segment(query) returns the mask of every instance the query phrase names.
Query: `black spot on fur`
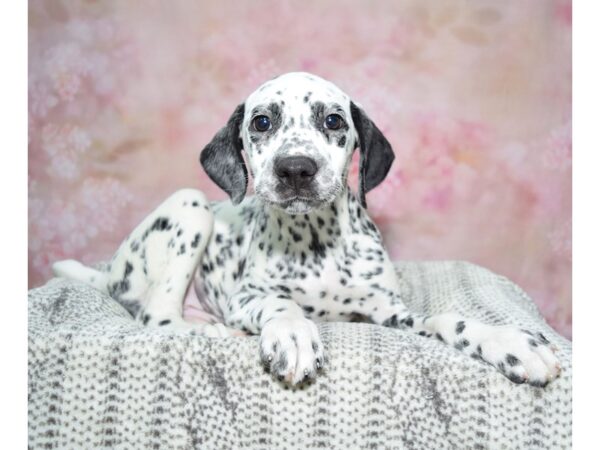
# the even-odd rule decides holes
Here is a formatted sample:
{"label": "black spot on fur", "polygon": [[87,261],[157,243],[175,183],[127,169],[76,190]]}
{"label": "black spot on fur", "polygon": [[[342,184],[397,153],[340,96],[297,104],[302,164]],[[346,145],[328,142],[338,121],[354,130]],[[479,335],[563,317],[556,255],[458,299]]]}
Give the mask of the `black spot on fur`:
{"label": "black spot on fur", "polygon": [[318,233],[311,225],[310,227],[311,241],[309,245],[309,249],[314,252],[316,256],[320,257],[324,257],[326,252],[326,248],[324,244],[320,241]]}
{"label": "black spot on fur", "polygon": [[272,365],[272,369],[273,373],[280,373],[286,369],[288,365],[288,360],[287,355],[285,352],[281,352],[277,361]]}
{"label": "black spot on fur", "polygon": [[316,102],[311,105],[311,113],[310,120],[313,126],[318,130],[325,133],[324,120],[324,115],[325,105],[321,102]]}
{"label": "black spot on fur", "polygon": [[397,327],[398,325],[398,320],[396,315],[395,314],[390,317],[382,322],[382,325],[386,327]]}
{"label": "black spot on fur", "polygon": [[128,291],[130,287],[130,283],[128,277],[133,271],[133,265],[128,261],[126,261],[123,277],[122,279],[116,282],[109,286],[108,290],[109,295],[118,300],[120,296]]}
{"label": "black spot on fur", "polygon": [[247,259],[243,258],[239,260],[238,265],[237,273],[233,276],[234,280],[236,279],[240,279],[244,272],[246,260]]}
{"label": "black spot on fur", "polygon": [[465,327],[466,326],[464,321],[458,321],[456,325],[456,334],[460,334],[464,331]]}
{"label": "black spot on fur", "polygon": [[541,333],[538,333],[537,335],[539,339],[542,343],[546,345],[550,344],[549,340]]}
{"label": "black spot on fur", "polygon": [[289,230],[292,237],[294,241],[294,242],[298,242],[302,241],[302,235],[301,235],[297,233],[290,227],[289,226]]}
{"label": "black spot on fur", "polygon": [[126,263],[124,274],[124,278],[128,277],[132,272],[133,270],[133,266],[128,260]]}
{"label": "black spot on fur", "polygon": [[291,293],[291,289],[288,287],[284,285],[279,285],[275,286],[276,289],[280,289],[279,290],[289,294]]}
{"label": "black spot on fur", "polygon": [[517,384],[521,384],[525,382],[525,378],[518,375],[514,373],[510,373],[509,372],[508,377],[512,382]]}
{"label": "black spot on fur", "polygon": [[157,324],[160,326],[162,326],[167,325],[171,323],[171,320],[167,319],[161,321]]}
{"label": "black spot on fur", "polygon": [[507,354],[506,357],[506,362],[511,366],[515,366],[521,363],[521,361],[515,356],[511,354]]}
{"label": "black spot on fur", "polygon": [[470,356],[474,359],[478,360],[482,360],[482,358],[479,354],[474,352]]}
{"label": "black spot on fur", "polygon": [[543,388],[547,386],[549,382],[548,381],[538,380],[533,380],[529,382],[530,385],[534,387],[538,387]]}
{"label": "black spot on fur", "polygon": [[454,344],[454,346],[457,350],[461,351],[470,345],[470,342],[466,339],[462,339]]}
{"label": "black spot on fur", "polygon": [[162,217],[158,217],[152,225],[150,229],[150,230],[154,231],[158,230],[159,231],[164,231],[170,229],[171,227],[170,223],[168,218]]}

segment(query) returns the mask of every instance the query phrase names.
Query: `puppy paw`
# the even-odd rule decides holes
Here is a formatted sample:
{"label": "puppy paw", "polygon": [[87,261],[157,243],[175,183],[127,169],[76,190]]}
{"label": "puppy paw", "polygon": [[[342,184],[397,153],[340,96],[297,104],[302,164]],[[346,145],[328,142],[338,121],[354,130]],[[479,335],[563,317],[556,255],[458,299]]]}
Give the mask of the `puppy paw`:
{"label": "puppy paw", "polygon": [[260,355],[262,362],[266,369],[281,381],[294,385],[315,378],[318,371],[324,366],[324,357],[323,346],[316,325],[310,320],[303,318],[276,318],[269,321],[262,329],[260,340]]}
{"label": "puppy paw", "polygon": [[535,334],[526,330],[522,330],[512,327],[495,327],[477,348],[474,355],[493,365],[503,374],[513,382],[518,384],[527,383],[533,386],[544,387],[551,381],[559,376],[561,369],[560,364],[549,341],[540,333]]}

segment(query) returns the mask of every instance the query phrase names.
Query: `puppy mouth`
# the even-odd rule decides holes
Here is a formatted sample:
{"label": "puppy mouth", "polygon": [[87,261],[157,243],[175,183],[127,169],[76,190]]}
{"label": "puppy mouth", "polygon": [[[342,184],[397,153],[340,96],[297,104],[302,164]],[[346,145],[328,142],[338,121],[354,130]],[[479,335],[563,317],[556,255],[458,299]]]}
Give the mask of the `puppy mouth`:
{"label": "puppy mouth", "polygon": [[282,200],[273,203],[272,201],[272,205],[284,211],[289,214],[304,214],[316,209],[321,206],[325,202],[321,199],[315,198],[309,198],[301,196],[295,196]]}
{"label": "puppy mouth", "polygon": [[284,190],[277,192],[277,189],[266,189],[258,184],[255,189],[255,193],[263,202],[272,207],[292,215],[309,213],[314,210],[319,209],[332,202],[341,191],[341,187],[339,183],[334,183],[333,185],[321,190],[309,189],[294,190],[290,189]]}
{"label": "puppy mouth", "polygon": [[291,215],[306,214],[323,206],[327,201],[327,200],[318,195],[309,195],[302,193],[287,193],[287,195],[266,195],[262,192],[256,191],[257,195],[263,202],[271,207]]}

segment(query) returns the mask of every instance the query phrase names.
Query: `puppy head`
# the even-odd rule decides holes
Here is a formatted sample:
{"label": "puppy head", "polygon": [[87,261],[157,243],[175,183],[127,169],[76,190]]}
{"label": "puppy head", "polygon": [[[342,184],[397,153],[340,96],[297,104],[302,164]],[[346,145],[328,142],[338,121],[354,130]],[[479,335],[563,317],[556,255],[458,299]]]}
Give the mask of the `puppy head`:
{"label": "puppy head", "polygon": [[359,200],[366,207],[365,193],[379,184],[386,176],[394,158],[390,144],[363,111],[344,92],[328,81],[307,73],[288,73],[265,83],[249,96],[244,103],[238,106],[226,124],[201,153],[201,163],[212,180],[230,195],[232,202],[239,203],[245,195],[247,184],[247,170],[241,152],[246,151],[249,167],[254,179],[256,195],[265,202],[290,214],[303,214],[332,202],[345,186],[351,157],[356,147],[360,145]]}

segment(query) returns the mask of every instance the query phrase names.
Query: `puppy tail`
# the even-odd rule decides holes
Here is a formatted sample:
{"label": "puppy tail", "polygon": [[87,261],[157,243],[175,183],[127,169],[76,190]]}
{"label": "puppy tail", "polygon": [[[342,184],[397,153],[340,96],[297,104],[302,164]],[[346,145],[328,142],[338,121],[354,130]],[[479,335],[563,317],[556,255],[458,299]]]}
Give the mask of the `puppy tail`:
{"label": "puppy tail", "polygon": [[78,281],[93,287],[102,292],[108,294],[108,274],[86,266],[75,260],[64,260],[53,263],[52,269],[55,276]]}

